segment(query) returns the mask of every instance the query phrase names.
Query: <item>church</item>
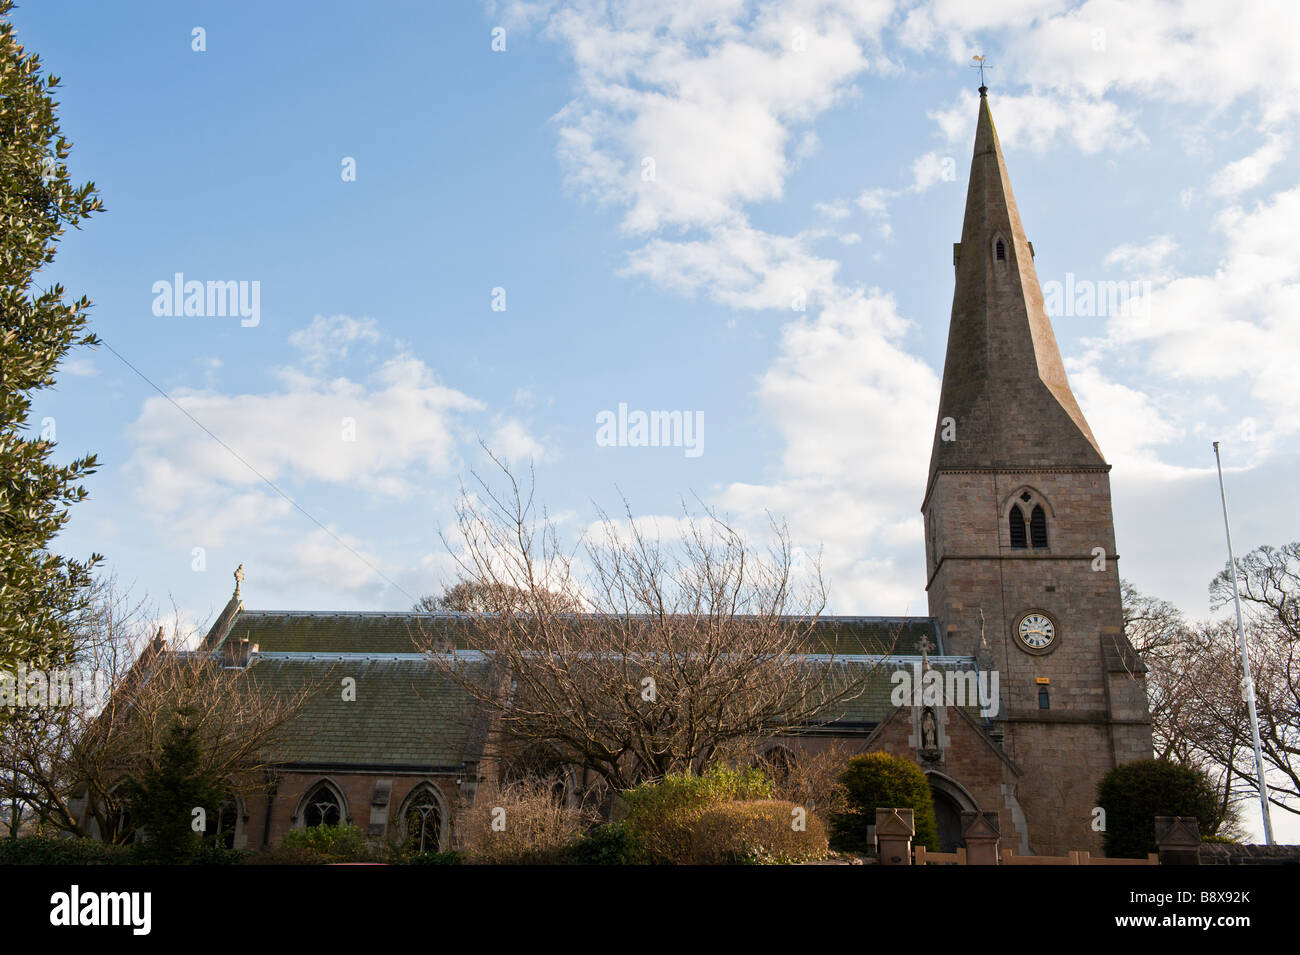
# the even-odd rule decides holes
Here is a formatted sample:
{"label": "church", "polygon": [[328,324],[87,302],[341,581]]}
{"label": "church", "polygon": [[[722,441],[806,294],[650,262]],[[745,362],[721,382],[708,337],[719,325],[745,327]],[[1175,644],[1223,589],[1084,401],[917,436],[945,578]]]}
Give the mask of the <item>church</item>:
{"label": "church", "polygon": [[[909,618],[825,617],[816,626],[827,641],[870,664],[872,647],[889,647],[864,691],[805,732],[769,741],[771,753],[838,744],[858,752],[881,750],[910,758],[923,768],[933,790],[943,849],[959,844],[962,811],[997,812],[1003,844],[1021,855],[1101,850],[1101,834],[1093,829],[1096,783],[1113,766],[1152,755],[1144,666],[1125,637],[1107,464],[1069,386],[990,111],[986,88],[982,86],[961,240],[953,246],[955,289],[932,453],[922,497],[929,616]],[[257,668],[260,685],[290,687],[317,679],[341,664],[356,683],[355,700],[318,693],[296,718],[292,750],[257,794],[235,800],[215,823],[231,846],[255,850],[275,846],[290,829],[350,821],[376,839],[400,840],[421,850],[452,846],[458,810],[495,769],[485,754],[485,731],[460,717],[471,705],[466,695],[413,645],[412,632],[455,615],[408,613],[267,612],[246,609],[239,587],[199,647],[228,666]],[[899,706],[890,674],[898,671],[960,675],[993,694],[993,700]]]}

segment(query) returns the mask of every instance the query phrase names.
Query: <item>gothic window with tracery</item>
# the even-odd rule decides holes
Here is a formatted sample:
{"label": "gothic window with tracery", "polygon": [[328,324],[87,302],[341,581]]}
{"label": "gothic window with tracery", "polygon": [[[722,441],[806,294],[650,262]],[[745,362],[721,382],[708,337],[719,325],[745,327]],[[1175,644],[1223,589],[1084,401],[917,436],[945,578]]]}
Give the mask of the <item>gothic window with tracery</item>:
{"label": "gothic window with tracery", "polygon": [[321,826],[337,826],[342,822],[343,816],[342,806],[338,796],[328,784],[322,782],[313,789],[304,802],[303,821],[305,827],[310,828]]}
{"label": "gothic window with tracery", "polygon": [[219,812],[207,815],[205,834],[214,844],[220,845],[233,850],[238,820],[238,807],[235,799],[230,799],[220,807]]}
{"label": "gothic window with tracery", "polygon": [[440,803],[426,784],[408,801],[404,816],[407,847],[414,852],[439,852],[442,819]]}

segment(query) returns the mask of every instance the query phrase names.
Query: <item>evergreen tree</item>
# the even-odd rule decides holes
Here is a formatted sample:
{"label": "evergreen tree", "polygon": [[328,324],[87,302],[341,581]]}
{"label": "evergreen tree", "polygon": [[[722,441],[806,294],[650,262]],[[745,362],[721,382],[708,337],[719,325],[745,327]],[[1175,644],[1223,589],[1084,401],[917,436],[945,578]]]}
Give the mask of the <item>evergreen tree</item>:
{"label": "evergreen tree", "polygon": [[86,329],[90,300],[84,297],[70,305],[63,300],[64,289],[57,284],[43,291],[33,286],[36,273],[54,258],[56,243],[65,230],[101,208],[93,183],[73,187],[65,163],[71,146],[60,132],[52,93],[59,83],[57,76],[42,77],[39,60],[18,42],[9,18],[13,0],[0,0],[0,670],[13,670],[20,664],[47,669],[66,663],[72,614],[81,606],[96,554],[84,562],[58,557],[48,547],[68,518],[69,506],[87,496],[79,482],[97,467],[93,454],[61,466],[53,463],[54,436],[45,424],[34,434],[28,429],[32,392],[53,385],[55,368],[73,346],[99,343]]}
{"label": "evergreen tree", "polygon": [[140,779],[127,781],[126,790],[131,817],[138,829],[143,829],[143,838],[139,840],[139,851],[144,861],[166,864],[179,864],[194,861],[203,844],[203,829],[195,830],[196,809],[203,808],[205,817],[220,811],[225,796],[219,783],[201,768],[202,751],[198,725],[193,710],[184,707],[173,717],[162,746],[157,766],[145,771]]}
{"label": "evergreen tree", "polygon": [[834,845],[847,851],[863,851],[867,849],[867,828],[875,824],[876,809],[909,808],[914,812],[915,835],[913,843],[935,851],[939,850],[938,833],[932,793],[924,771],[913,761],[884,752],[879,751],[850,757],[840,778],[847,791],[848,811],[833,815]]}

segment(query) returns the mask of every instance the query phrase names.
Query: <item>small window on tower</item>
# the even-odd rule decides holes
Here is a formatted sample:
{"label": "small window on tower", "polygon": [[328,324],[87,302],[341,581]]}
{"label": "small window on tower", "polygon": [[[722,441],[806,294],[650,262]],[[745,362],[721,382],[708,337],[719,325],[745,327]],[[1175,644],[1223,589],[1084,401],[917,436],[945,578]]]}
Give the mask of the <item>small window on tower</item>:
{"label": "small window on tower", "polygon": [[1006,261],[1006,253],[1005,246],[1002,240],[1000,239],[996,241],[995,254],[997,261]]}
{"label": "small window on tower", "polygon": [[1048,544],[1045,511],[1041,505],[1036,505],[1031,513],[1030,526],[1030,535],[1032,547],[1037,548],[1046,548]]}
{"label": "small window on tower", "polygon": [[1010,547],[1018,549],[1028,548],[1027,542],[1026,527],[1023,512],[1019,505],[1012,505],[1009,518],[1010,540]]}
{"label": "small window on tower", "polygon": [[1040,709],[1050,709],[1050,700],[1048,688],[1045,686],[1039,687],[1038,697]]}

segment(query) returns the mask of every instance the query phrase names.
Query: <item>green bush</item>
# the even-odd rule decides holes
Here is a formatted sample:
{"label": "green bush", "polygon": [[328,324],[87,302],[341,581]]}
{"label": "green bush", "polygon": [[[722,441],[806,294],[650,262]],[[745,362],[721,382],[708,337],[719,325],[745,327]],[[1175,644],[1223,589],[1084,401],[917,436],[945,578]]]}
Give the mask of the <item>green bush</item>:
{"label": "green bush", "polygon": [[938,851],[938,836],[932,794],[924,773],[918,765],[910,760],[882,752],[874,752],[850,758],[841,777],[847,791],[847,811],[832,816],[832,846],[841,851],[861,852],[870,850],[866,827],[875,825],[875,811],[881,808],[913,809],[916,833],[912,844]]}
{"label": "green bush", "polygon": [[1202,772],[1164,760],[1151,759],[1125,764],[1112,769],[1098,782],[1097,803],[1105,812],[1106,827],[1103,842],[1105,854],[1113,858],[1140,858],[1157,851],[1155,839],[1155,816],[1196,816],[1202,835],[1213,833],[1222,821],[1222,813],[1214,787]]}
{"label": "green bush", "polygon": [[758,768],[739,770],[716,764],[703,774],[670,774],[657,782],[643,784],[621,794],[627,813],[623,821],[627,834],[645,861],[657,863],[675,863],[685,860],[690,854],[692,824],[705,809],[725,802],[770,799],[773,795],[773,785]]}
{"label": "green bush", "polygon": [[643,855],[624,823],[610,823],[594,827],[565,849],[562,859],[565,863],[580,865],[626,865],[637,864]]}
{"label": "green bush", "polygon": [[828,854],[828,842],[825,829],[819,818],[809,812],[804,815],[804,830],[796,830],[793,825],[796,807],[794,803],[777,800],[755,800],[729,802],[705,808],[694,821],[691,830],[691,843],[688,861],[694,864],[787,864],[822,859]]}
{"label": "green bush", "polygon": [[14,839],[0,839],[0,865],[112,865],[133,864],[138,860],[131,846],[106,844],[90,838],[75,838],[52,836],[27,836]]}
{"label": "green bush", "polygon": [[284,855],[305,857],[303,861],[336,862],[369,861],[372,854],[366,843],[364,834],[361,829],[355,826],[345,824],[336,826],[321,826],[292,830],[284,834],[281,846]]}
{"label": "green bush", "polygon": [[437,852],[405,853],[393,858],[393,864],[414,865],[458,865],[464,862],[462,853],[452,851]]}
{"label": "green bush", "polygon": [[194,863],[201,865],[234,865],[241,864],[254,855],[252,851],[227,848],[222,845],[205,845],[194,858]]}

